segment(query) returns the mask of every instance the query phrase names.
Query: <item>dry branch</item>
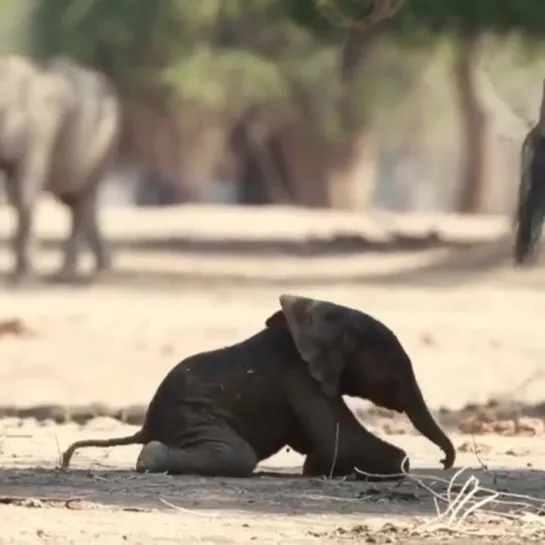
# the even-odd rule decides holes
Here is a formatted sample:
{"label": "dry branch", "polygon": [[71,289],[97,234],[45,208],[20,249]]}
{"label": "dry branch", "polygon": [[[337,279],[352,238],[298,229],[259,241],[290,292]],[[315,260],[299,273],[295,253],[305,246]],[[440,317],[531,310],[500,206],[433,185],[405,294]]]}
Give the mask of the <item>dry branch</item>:
{"label": "dry branch", "polygon": [[[491,530],[483,528],[482,520],[478,516],[485,517],[489,521],[493,519],[507,521],[524,525],[524,537],[539,536],[545,533],[545,499],[519,494],[505,492],[482,486],[476,475],[471,475],[463,483],[456,483],[457,479],[470,468],[462,466],[449,481],[436,476],[420,475],[404,472],[400,474],[413,482],[432,496],[436,510],[436,516],[430,520],[417,524],[410,530],[410,534],[420,536],[432,534],[439,531],[475,536],[491,536]],[[366,477],[378,477],[361,471],[355,468],[357,473]],[[505,528],[498,527],[499,536],[505,532]],[[517,535],[520,535],[521,528],[517,526]],[[443,491],[436,490],[438,484]],[[496,509],[484,509],[488,506]],[[442,511],[441,504],[446,504]]]}
{"label": "dry branch", "polygon": [[370,14],[362,19],[357,20],[346,16],[338,6],[337,0],[318,0],[317,6],[320,12],[329,19],[336,25],[344,28],[355,29],[364,32],[381,23],[393,17],[402,7],[406,0],[374,0],[372,9]]}
{"label": "dry branch", "polygon": [[489,73],[485,69],[479,70],[479,74],[483,82],[488,88],[504,106],[525,128],[530,129],[532,128],[533,124],[522,108],[506,100],[500,93],[492,81]]}

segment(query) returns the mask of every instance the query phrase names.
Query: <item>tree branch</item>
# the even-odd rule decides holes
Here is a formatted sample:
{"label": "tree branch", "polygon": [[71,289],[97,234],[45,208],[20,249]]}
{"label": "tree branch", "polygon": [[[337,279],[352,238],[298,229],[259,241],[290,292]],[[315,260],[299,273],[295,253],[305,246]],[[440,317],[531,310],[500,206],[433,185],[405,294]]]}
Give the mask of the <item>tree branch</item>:
{"label": "tree branch", "polygon": [[357,20],[346,16],[338,6],[338,0],[318,0],[317,6],[320,12],[338,26],[345,28],[356,29],[360,31],[367,31],[371,28],[391,18],[399,12],[406,0],[374,0],[372,9],[370,14],[362,19]]}
{"label": "tree branch", "polygon": [[[517,120],[526,128],[531,129],[534,123],[528,117],[522,108],[506,100],[498,91],[491,78],[489,73],[482,68],[479,73],[482,80],[494,94],[496,97]],[[542,100],[542,111],[545,116],[545,105]],[[545,80],[544,82],[544,92],[545,90]],[[544,99],[545,97],[545,91],[544,93]]]}

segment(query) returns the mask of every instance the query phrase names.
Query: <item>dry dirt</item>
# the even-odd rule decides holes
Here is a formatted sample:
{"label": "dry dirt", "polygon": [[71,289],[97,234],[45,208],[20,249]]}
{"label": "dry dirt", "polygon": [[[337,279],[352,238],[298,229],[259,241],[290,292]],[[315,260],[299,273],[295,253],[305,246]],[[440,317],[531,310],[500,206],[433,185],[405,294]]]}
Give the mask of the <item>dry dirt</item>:
{"label": "dry dirt", "polygon": [[[12,544],[49,543],[265,543],[480,543],[501,534],[501,542],[544,541],[545,527],[539,516],[521,518],[524,511],[536,513],[545,497],[545,439],[541,401],[545,398],[543,326],[545,270],[513,271],[509,259],[509,241],[504,238],[506,224],[500,220],[375,216],[276,209],[247,210],[190,206],[159,210],[104,210],[105,225],[116,249],[116,272],[92,285],[61,287],[39,280],[23,290],[0,289],[0,456],[0,542]],[[498,502],[484,507],[492,511],[518,511],[512,521],[484,511],[469,516],[457,531],[431,527],[425,534],[423,524],[437,519],[437,508],[444,512],[447,503],[410,478],[398,486],[327,480],[305,480],[298,476],[301,458],[284,451],[260,465],[268,474],[245,480],[135,475],[132,471],[138,448],[92,449],[78,453],[69,472],[57,471],[59,452],[76,438],[124,433],[135,430],[146,404],[167,370],[177,361],[196,351],[230,343],[254,332],[275,309],[280,292],[294,292],[337,300],[376,314],[397,332],[410,354],[426,398],[460,449],[456,468],[445,473],[439,469],[440,452],[412,431],[408,423],[353,399],[350,404],[370,428],[409,451],[415,476],[439,494],[447,495],[447,481],[460,467],[469,466],[452,487],[451,502],[471,475],[517,505]],[[39,212],[38,231],[45,244],[35,252],[38,268],[44,273],[58,262],[58,237],[64,233],[66,217],[47,201]],[[7,235],[12,217],[0,208],[0,236]],[[0,244],[0,267],[5,270],[10,262],[7,244]],[[438,232],[425,234],[430,225]]]}

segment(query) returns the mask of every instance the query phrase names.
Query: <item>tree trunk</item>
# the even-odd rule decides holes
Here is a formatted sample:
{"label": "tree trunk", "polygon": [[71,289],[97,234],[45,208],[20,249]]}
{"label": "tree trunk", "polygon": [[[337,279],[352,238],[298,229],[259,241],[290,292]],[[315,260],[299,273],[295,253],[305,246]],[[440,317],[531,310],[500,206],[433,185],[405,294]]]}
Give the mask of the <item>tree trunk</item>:
{"label": "tree trunk", "polygon": [[[364,103],[362,112],[361,97],[356,96],[355,91],[356,81],[359,70],[364,69],[372,45],[381,33],[381,29],[377,26],[364,32],[354,29],[349,30],[347,38],[344,42],[340,54],[340,77],[343,93],[338,112],[342,138],[333,146],[330,174],[330,195],[331,205],[335,208],[351,208],[360,205],[362,200],[367,205],[372,189],[372,179],[363,180],[354,178],[352,171],[356,154],[363,152],[366,161],[371,166],[367,169],[370,173],[373,169],[375,147],[372,142],[366,143],[366,127],[368,119]],[[354,184],[360,185],[367,185],[365,192],[358,191]],[[354,193],[360,194],[361,198],[355,198]]]}
{"label": "tree trunk", "polygon": [[457,94],[460,110],[461,132],[462,168],[459,184],[460,183],[461,192],[456,211],[463,213],[475,213],[479,212],[484,194],[486,179],[486,115],[478,97],[475,75],[474,64],[478,50],[479,36],[475,33],[469,32],[458,37],[455,54],[454,69],[455,89]]}
{"label": "tree trunk", "polygon": [[366,118],[364,111],[363,120],[360,113],[359,121],[356,114],[354,88],[357,75],[359,70],[366,59],[366,53],[370,52],[370,47],[381,33],[380,28],[373,28],[366,32],[362,32],[355,29],[350,30],[341,50],[340,67],[340,78],[344,93],[340,106],[341,126],[348,138],[352,136],[361,129],[362,121],[365,126]]}

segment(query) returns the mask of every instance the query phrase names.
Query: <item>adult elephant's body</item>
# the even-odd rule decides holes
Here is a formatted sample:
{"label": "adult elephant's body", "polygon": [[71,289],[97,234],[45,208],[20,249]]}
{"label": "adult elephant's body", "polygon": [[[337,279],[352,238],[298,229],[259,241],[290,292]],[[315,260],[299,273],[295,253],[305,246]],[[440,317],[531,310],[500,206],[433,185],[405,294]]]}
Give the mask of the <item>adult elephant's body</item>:
{"label": "adult elephant's body", "polygon": [[383,406],[406,413],[418,429],[446,452],[445,466],[450,467],[454,461],[454,450],[450,441],[431,417],[414,377],[410,361],[393,333],[382,324],[365,314],[331,303],[284,295],[281,299],[282,309],[267,320],[267,328],[246,340],[229,347],[189,357],[172,369],[162,382],[150,404],[143,428],[134,436],[120,440],[84,441],[72,445],[64,455],[64,466],[68,465],[75,449],[85,446],[106,446],[118,444],[144,443],[136,467],[140,471],[246,476],[251,474],[258,462],[272,455],[286,445],[307,456],[303,472],[308,475],[345,475],[354,473],[354,466],[368,473],[399,476],[406,455],[403,451],[368,432],[356,419],[342,399],[343,394],[365,397]]}
{"label": "adult elephant's body", "polygon": [[37,202],[43,191],[48,191],[70,207],[72,218],[72,227],[64,248],[64,262],[59,275],[65,279],[75,277],[80,244],[86,239],[95,255],[98,270],[110,266],[108,252],[97,222],[97,197],[98,185],[115,158],[120,131],[120,109],[117,95],[106,78],[97,72],[81,67],[66,59],[57,59],[42,67],[21,56],[8,55],[0,58],[0,76],[2,83],[0,98],[0,164],[7,176],[7,197],[17,213],[17,224],[14,236],[14,250],[16,261],[13,274],[14,280],[21,280],[31,272],[30,253],[33,214]]}

